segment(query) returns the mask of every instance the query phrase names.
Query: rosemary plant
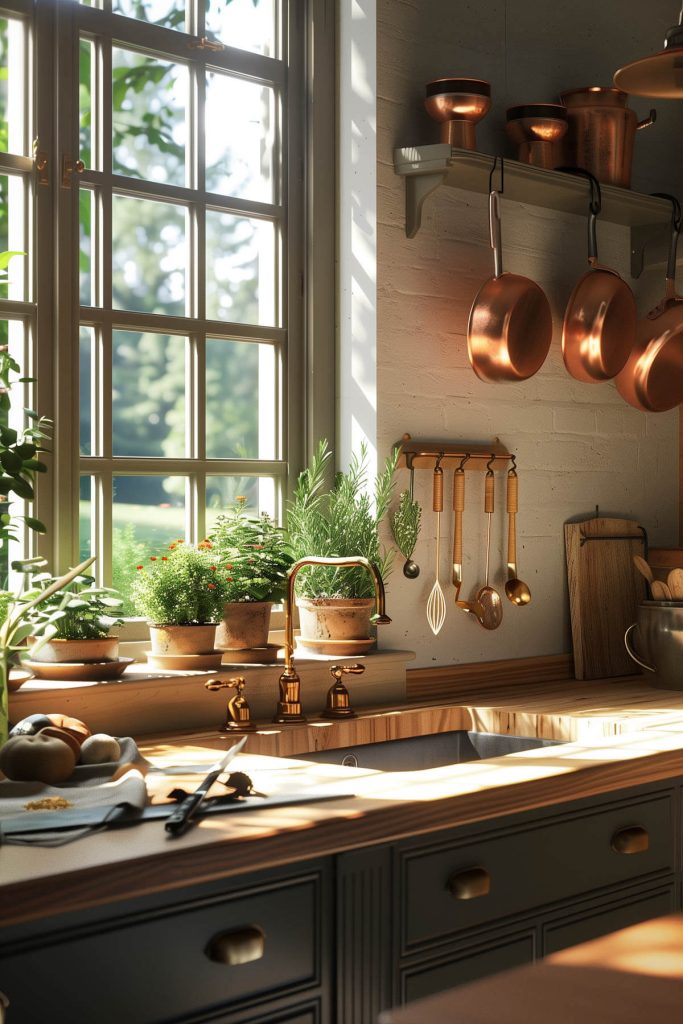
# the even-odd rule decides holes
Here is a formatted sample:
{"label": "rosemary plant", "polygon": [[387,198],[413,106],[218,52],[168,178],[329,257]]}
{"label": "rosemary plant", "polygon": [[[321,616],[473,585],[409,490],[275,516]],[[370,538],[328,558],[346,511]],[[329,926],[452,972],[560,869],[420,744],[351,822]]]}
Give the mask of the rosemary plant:
{"label": "rosemary plant", "polygon": [[[287,509],[287,525],[290,551],[295,560],[308,556],[341,557],[363,556],[376,565],[384,580],[390,573],[392,552],[379,543],[379,527],[388,510],[393,488],[393,476],[398,457],[398,450],[393,450],[375,481],[373,499],[367,492],[367,447],[361,446],[360,456],[352,455],[347,473],[337,473],[332,488],[325,487],[330,471],[333,453],[324,439],[319,444],[310,465],[299,477],[293,500]],[[374,596],[371,577],[361,568],[306,567],[298,574],[297,587],[300,594],[309,598],[359,598]]]}
{"label": "rosemary plant", "polygon": [[410,559],[415,548],[420,531],[422,510],[420,504],[412,498],[409,490],[404,490],[400,495],[398,505],[393,514],[391,521],[392,531],[397,547],[406,559]]}

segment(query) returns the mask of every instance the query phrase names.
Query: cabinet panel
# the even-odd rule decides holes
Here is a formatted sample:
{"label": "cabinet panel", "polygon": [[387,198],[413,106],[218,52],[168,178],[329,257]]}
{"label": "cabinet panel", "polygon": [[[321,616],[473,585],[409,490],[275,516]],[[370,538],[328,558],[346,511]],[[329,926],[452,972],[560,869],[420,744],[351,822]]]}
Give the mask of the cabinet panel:
{"label": "cabinet panel", "polygon": [[670,793],[624,806],[605,806],[591,813],[583,812],[547,823],[541,821],[487,839],[485,835],[438,845],[404,848],[400,864],[400,901],[403,908],[402,949],[404,953],[441,941],[461,930],[604,887],[637,879],[648,874],[673,870],[674,854],[672,799]]}
{"label": "cabinet panel", "polygon": [[[11,1024],[43,1024],[54,1017],[55,1007],[62,1007],[65,1020],[86,1021],[97,1018],[98,1024],[146,1024],[214,1011],[218,1017],[221,1007],[236,1007],[321,983],[323,877],[316,872],[201,901],[137,916],[130,924],[120,923],[100,932],[71,938],[68,933],[52,933],[49,944],[36,940],[15,954],[11,947],[1,950],[0,986],[11,1000]],[[41,963],[41,984],[36,986],[36,964]],[[224,963],[208,958],[213,940],[213,956],[224,957]]]}
{"label": "cabinet panel", "polygon": [[544,956],[576,944],[583,943],[626,927],[660,916],[672,913],[676,910],[675,884],[671,884],[664,889],[632,896],[623,895],[621,903],[604,905],[579,916],[570,918],[566,916],[560,921],[547,924],[543,927],[542,947]]}
{"label": "cabinet panel", "polygon": [[400,974],[401,1003],[422,998],[440,991],[477,980],[485,976],[532,962],[535,957],[535,931],[531,929],[526,932],[506,936],[489,945],[461,950],[457,953],[403,969]]}

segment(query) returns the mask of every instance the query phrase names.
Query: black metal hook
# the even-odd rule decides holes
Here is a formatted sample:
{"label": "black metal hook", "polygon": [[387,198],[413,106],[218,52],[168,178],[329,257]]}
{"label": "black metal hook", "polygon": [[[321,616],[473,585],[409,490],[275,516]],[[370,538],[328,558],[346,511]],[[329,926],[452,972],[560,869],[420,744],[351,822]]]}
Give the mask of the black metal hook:
{"label": "black metal hook", "polygon": [[500,160],[500,187],[497,191],[502,195],[504,192],[504,158],[502,157],[495,156],[494,161],[489,176],[489,194],[493,189],[493,177],[499,158]]}
{"label": "black metal hook", "polygon": [[556,169],[561,172],[583,177],[589,180],[591,189],[590,212],[596,216],[601,212],[602,201],[600,185],[596,177],[590,172],[582,168],[576,167],[560,167]]}
{"label": "black metal hook", "polygon": [[672,205],[672,215],[671,226],[676,232],[680,231],[681,225],[681,206],[677,197],[668,193],[656,192],[651,194],[654,197],[665,199],[669,201]]}
{"label": "black metal hook", "polygon": [[456,472],[464,472],[464,467],[467,462],[471,457],[470,453],[466,453],[463,457],[458,467],[457,468]]}
{"label": "black metal hook", "polygon": [[441,461],[442,461],[445,455],[445,451],[441,451],[437,456],[435,467],[435,471],[443,472],[440,468]]}
{"label": "black metal hook", "polygon": [[512,465],[508,472],[510,473],[508,474],[515,474],[516,476],[516,457],[514,454],[510,454],[510,458],[512,462]]}
{"label": "black metal hook", "polygon": [[490,458],[486,465],[487,470],[487,474],[492,474],[493,472],[492,465],[495,461],[497,457],[496,453],[492,453]]}

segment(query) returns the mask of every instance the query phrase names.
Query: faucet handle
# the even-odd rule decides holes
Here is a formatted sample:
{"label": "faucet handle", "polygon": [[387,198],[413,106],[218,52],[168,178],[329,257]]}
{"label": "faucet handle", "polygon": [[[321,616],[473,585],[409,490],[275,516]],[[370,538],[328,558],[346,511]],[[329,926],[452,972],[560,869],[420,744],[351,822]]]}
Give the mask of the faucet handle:
{"label": "faucet handle", "polygon": [[215,691],[226,688],[234,688],[237,692],[228,700],[226,721],[219,729],[223,732],[240,732],[253,731],[256,725],[251,721],[250,708],[247,699],[243,694],[246,684],[246,677],[240,676],[226,680],[212,679],[204,683],[206,690]]}
{"label": "faucet handle", "polygon": [[349,693],[342,681],[343,675],[350,674],[361,675],[365,670],[365,666],[356,663],[348,665],[332,665],[329,671],[335,681],[328,691],[326,707],[322,713],[325,718],[344,718],[355,717],[355,713],[351,707]]}

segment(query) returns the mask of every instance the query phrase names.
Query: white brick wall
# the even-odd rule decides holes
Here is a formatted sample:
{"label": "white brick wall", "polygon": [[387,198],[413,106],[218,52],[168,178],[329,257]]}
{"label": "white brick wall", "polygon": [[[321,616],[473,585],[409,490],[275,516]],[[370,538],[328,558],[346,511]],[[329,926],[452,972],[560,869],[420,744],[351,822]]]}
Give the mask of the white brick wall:
{"label": "white brick wall", "polygon": [[[677,544],[678,500],[678,412],[648,417],[624,404],[612,383],[584,386],[565,374],[559,339],[564,306],[576,280],[586,269],[586,220],[503,201],[503,237],[506,269],[536,279],[551,301],[555,325],[552,349],[546,364],[532,380],[516,385],[485,384],[476,378],[466,356],[466,323],[472,299],[492,270],[485,197],[443,187],[426,201],[422,229],[414,240],[404,238],[404,181],[393,173],[393,146],[438,142],[438,130],[421,108],[425,81],[446,74],[487,77],[493,82],[494,108],[479,130],[479,148],[484,152],[507,151],[502,127],[505,107],[517,102],[553,101],[560,87],[609,83],[613,67],[660,44],[659,38],[672,19],[671,4],[658,0],[644,8],[633,3],[543,5],[542,19],[533,0],[491,0],[475,3],[378,0],[378,436],[380,455],[407,431],[414,435],[485,442],[497,435],[518,457],[520,480],[518,569],[533,591],[532,604],[519,610],[505,600],[502,628],[489,633],[454,606],[450,581],[452,476],[447,471],[445,509],[442,519],[441,579],[448,605],[446,624],[437,639],[428,630],[424,607],[434,580],[435,517],[431,512],[431,475],[423,470],[416,472],[416,495],[423,505],[423,530],[415,556],[423,571],[416,582],[404,579],[399,555],[388,589],[388,609],[395,622],[380,633],[385,646],[413,646],[420,666],[558,653],[570,649],[562,525],[567,518],[595,510],[638,518],[658,545]],[[636,188],[683,190],[679,144],[683,104],[669,104],[656,129],[639,134]],[[473,595],[484,580],[483,475],[467,474],[463,597]],[[623,227],[599,225],[600,259],[627,274],[630,234]],[[492,553],[492,583],[502,591],[504,576],[504,474],[498,474]],[[661,266],[634,283],[641,312],[654,303],[664,286]],[[597,42],[593,33],[595,18],[611,27]],[[398,486],[408,486],[408,473],[403,472]],[[639,111],[648,101],[632,101]]]}

